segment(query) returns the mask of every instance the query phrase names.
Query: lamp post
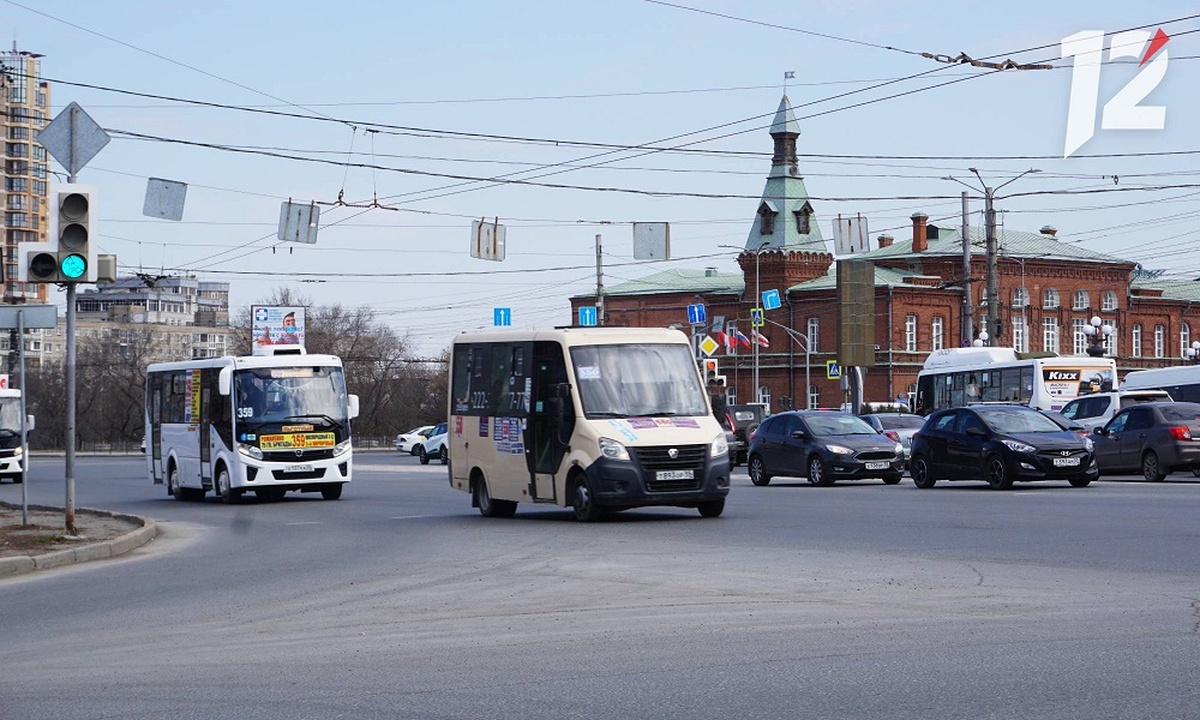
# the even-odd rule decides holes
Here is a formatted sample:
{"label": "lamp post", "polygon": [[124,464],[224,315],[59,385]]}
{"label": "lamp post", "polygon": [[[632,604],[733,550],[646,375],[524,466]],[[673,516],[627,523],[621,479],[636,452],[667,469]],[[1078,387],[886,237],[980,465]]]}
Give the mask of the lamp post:
{"label": "lamp post", "polygon": [[1093,316],[1082,330],[1088,340],[1088,345],[1086,352],[1089,356],[1098,357],[1103,357],[1105,350],[1104,343],[1114,332],[1113,326],[1102,323],[1101,317]]}
{"label": "lamp post", "polygon": [[1200,363],[1200,341],[1192,341],[1191,346],[1186,351],[1186,356],[1194,363]]}
{"label": "lamp post", "polygon": [[804,393],[806,398],[805,409],[811,409],[811,396],[809,390],[811,386],[811,350],[808,337],[800,334],[792,328],[777,322],[764,318],[765,321],[783,329],[795,341],[802,342],[802,347],[806,356],[806,367],[805,386]]}

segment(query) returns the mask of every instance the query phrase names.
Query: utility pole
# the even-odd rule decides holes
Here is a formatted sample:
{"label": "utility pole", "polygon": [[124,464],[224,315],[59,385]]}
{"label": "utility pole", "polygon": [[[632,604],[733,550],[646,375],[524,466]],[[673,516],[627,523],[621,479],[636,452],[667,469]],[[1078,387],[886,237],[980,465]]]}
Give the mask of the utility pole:
{"label": "utility pole", "polygon": [[997,345],[999,333],[998,261],[998,243],[996,235],[995,213],[993,204],[994,200],[994,192],[991,187],[985,186],[986,261],[987,265],[987,294],[988,298],[987,337],[986,345]]}
{"label": "utility pole", "polygon": [[972,290],[972,273],[969,231],[969,218],[968,195],[967,191],[962,191],[962,221],[961,230],[963,257],[963,268],[962,272],[963,284],[963,308],[961,334],[961,344],[965,347],[970,345],[973,338],[974,304]]}
{"label": "utility pole", "polygon": [[597,326],[604,326],[605,322],[602,260],[601,247],[601,235],[597,234],[595,238],[596,262],[597,288],[596,294],[597,308]]}

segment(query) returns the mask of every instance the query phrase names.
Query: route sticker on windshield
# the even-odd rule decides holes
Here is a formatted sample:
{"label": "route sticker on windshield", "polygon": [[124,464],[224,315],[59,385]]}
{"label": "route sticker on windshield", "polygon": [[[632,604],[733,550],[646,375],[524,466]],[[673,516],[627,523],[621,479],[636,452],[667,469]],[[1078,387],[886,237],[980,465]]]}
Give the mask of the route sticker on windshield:
{"label": "route sticker on windshield", "polygon": [[335,437],[332,432],[324,433],[293,433],[262,435],[259,444],[260,449],[266,451],[304,449],[315,449],[333,447],[335,443]]}

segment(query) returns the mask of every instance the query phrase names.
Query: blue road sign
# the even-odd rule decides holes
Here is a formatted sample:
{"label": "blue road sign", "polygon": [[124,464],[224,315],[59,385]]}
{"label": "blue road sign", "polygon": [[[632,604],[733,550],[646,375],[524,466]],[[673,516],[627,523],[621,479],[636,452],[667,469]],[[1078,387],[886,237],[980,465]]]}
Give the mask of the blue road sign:
{"label": "blue road sign", "polygon": [[494,320],[494,326],[511,326],[512,322],[512,317],[511,308],[494,308],[493,314]]}
{"label": "blue road sign", "polygon": [[578,308],[578,324],[581,326],[598,326],[598,311],[596,306],[582,306]]}
{"label": "blue road sign", "polygon": [[751,323],[752,327],[764,327],[765,323],[764,318],[764,310],[761,308],[751,308]]}
{"label": "blue road sign", "polygon": [[706,310],[704,304],[693,304],[687,306],[689,322],[693,325],[703,325],[707,323],[706,314]]}
{"label": "blue road sign", "polygon": [[762,292],[762,303],[765,310],[777,309],[781,307],[781,301],[780,294],[778,290],[773,289]]}

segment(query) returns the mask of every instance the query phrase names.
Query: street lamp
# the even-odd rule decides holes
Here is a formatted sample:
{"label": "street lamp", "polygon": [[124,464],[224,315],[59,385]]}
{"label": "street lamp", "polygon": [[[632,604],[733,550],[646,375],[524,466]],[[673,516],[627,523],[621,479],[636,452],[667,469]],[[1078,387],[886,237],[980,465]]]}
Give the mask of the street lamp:
{"label": "street lamp", "polygon": [[764,317],[765,321],[783,329],[795,341],[802,342],[802,346],[806,356],[806,366],[805,387],[804,391],[806,399],[805,406],[806,409],[812,409],[811,404],[811,396],[810,392],[811,384],[811,349],[808,336],[800,334],[792,328]]}
{"label": "street lamp", "polygon": [[1190,348],[1186,350],[1187,357],[1191,359],[1193,363],[1200,363],[1200,341],[1193,341]]}
{"label": "street lamp", "polygon": [[989,338],[989,335],[986,330],[982,330],[978,333],[978,337],[972,341],[972,345],[976,347],[981,347],[986,345]]}
{"label": "street lamp", "polygon": [[1101,318],[1097,316],[1093,316],[1081,331],[1087,336],[1088,342],[1088,346],[1086,352],[1089,356],[1098,357],[1103,357],[1105,350],[1104,344],[1107,338],[1114,334],[1114,329],[1111,325],[1103,324]]}

